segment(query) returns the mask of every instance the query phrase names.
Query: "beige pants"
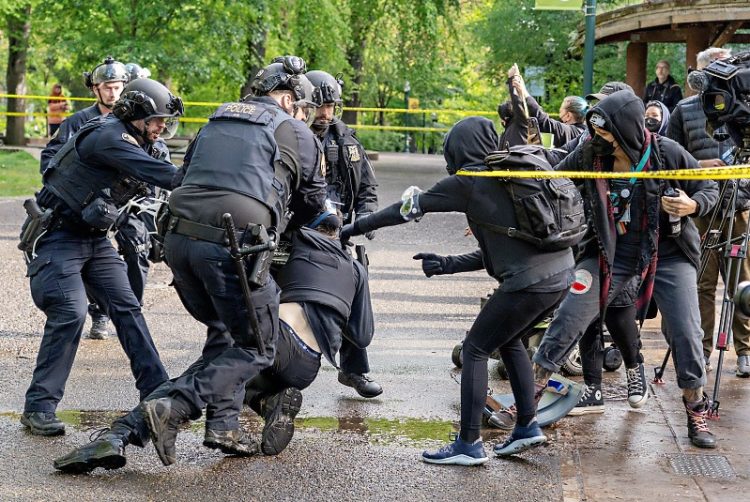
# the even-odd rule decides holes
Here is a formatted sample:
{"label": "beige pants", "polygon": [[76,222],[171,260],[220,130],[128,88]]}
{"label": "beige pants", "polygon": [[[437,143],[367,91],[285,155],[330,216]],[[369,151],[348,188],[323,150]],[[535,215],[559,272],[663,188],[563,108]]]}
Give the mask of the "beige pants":
{"label": "beige pants", "polygon": [[[724,264],[724,260],[717,251],[713,250],[710,255],[703,275],[698,282],[698,288],[701,325],[704,333],[703,344],[704,355],[708,356],[712,353],[715,330],[715,314],[716,310],[715,301],[717,285]],[[750,319],[743,320],[736,312],[732,324],[732,330],[736,355],[750,355]],[[733,229],[733,238],[747,231],[750,211],[736,212]],[[744,259],[741,265],[739,276],[739,282],[750,280],[750,260]],[[710,222],[710,216],[693,218],[701,235],[705,233]],[[727,278],[730,283],[729,287],[733,290],[736,286],[732,278]],[[720,240],[725,240],[728,229],[726,227]]]}

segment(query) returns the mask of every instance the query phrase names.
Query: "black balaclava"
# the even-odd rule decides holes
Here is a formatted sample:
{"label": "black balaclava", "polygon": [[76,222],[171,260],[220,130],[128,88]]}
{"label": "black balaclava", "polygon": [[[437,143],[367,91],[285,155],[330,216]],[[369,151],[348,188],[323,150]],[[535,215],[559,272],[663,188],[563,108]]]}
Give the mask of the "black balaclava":
{"label": "black balaclava", "polygon": [[447,163],[446,170],[452,175],[461,168],[483,166],[485,157],[498,148],[498,136],[493,121],[483,117],[474,116],[463,119],[455,124],[444,139],[444,156]]}

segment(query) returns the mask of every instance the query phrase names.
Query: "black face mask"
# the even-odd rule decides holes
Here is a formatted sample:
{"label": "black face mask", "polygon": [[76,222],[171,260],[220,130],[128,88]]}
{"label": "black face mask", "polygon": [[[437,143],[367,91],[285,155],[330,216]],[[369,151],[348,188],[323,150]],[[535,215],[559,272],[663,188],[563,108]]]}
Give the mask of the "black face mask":
{"label": "black face mask", "polygon": [[661,126],[661,121],[657,119],[652,117],[647,117],[649,118],[645,118],[645,126],[650,132],[657,133],[659,130]]}
{"label": "black face mask", "polygon": [[593,153],[598,156],[608,156],[613,154],[615,150],[613,143],[608,142],[602,137],[597,134],[594,137],[591,142],[591,148]]}

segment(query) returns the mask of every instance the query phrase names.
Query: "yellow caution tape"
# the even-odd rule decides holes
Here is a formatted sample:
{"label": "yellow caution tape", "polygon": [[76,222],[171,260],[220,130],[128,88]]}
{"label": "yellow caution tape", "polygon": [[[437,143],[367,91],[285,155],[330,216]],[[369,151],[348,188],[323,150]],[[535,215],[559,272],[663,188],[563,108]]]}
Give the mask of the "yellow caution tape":
{"label": "yellow caution tape", "polygon": [[750,165],[736,165],[723,167],[679,169],[639,172],[610,172],[554,171],[511,171],[507,170],[473,171],[459,170],[456,174],[462,176],[505,178],[554,178],[595,179],[599,178],[610,179],[628,179],[632,178],[643,179],[705,180],[718,180],[750,178]]}

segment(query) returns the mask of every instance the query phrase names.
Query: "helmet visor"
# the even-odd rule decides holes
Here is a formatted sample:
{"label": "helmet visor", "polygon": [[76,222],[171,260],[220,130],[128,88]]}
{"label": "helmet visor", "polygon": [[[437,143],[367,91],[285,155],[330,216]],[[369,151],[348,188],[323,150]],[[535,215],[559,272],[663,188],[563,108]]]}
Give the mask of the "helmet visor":
{"label": "helmet visor", "polygon": [[310,101],[302,99],[294,102],[293,105],[293,117],[305,122],[308,127],[312,126],[315,121],[316,115],[317,105]]}

